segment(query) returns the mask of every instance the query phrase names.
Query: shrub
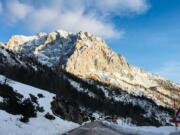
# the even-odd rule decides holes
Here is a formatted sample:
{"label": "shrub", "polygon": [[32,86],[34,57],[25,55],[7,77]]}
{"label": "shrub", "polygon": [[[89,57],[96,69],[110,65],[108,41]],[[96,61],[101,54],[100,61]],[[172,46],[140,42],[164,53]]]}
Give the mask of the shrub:
{"label": "shrub", "polygon": [[40,98],[43,98],[45,96],[43,94],[39,93],[36,95]]}
{"label": "shrub", "polygon": [[38,104],[37,109],[37,111],[42,112],[44,112],[45,111],[43,107],[40,107]]}
{"label": "shrub", "polygon": [[48,112],[48,113],[45,114],[44,117],[50,120],[54,120],[56,118]]}
{"label": "shrub", "polygon": [[24,123],[25,123],[29,122],[29,118],[24,116],[22,116],[19,120]]}
{"label": "shrub", "polygon": [[31,101],[37,104],[38,104],[37,98],[38,100],[38,98],[32,94],[29,94]]}

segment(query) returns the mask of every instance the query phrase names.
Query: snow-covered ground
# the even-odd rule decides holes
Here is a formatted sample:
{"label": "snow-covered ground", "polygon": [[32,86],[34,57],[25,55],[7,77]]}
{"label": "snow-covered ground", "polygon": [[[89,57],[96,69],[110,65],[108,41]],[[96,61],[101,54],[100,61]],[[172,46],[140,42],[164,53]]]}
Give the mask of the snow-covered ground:
{"label": "snow-covered ground", "polygon": [[109,127],[113,129],[122,133],[130,134],[145,135],[180,135],[180,127],[177,128],[177,129],[173,126],[164,126],[160,127],[146,126],[137,126],[129,124],[127,124],[123,122],[120,120],[118,120],[118,124],[115,124],[108,122],[105,121],[102,123]]}
{"label": "snow-covered ground", "polygon": [[[38,98],[38,101],[39,105],[43,107],[45,111],[43,113],[39,112],[37,113],[37,117],[35,118],[30,118],[29,122],[27,123],[23,123],[18,119],[22,116],[20,115],[12,115],[2,110],[0,110],[0,135],[59,135],[75,128],[79,127],[79,125],[75,123],[67,121],[55,116],[55,120],[50,120],[45,118],[44,116],[48,111],[51,115],[52,114],[51,107],[50,103],[55,95],[44,90],[43,90],[27,85],[14,81],[10,80],[12,81],[8,84],[13,87],[16,91],[24,96],[24,98],[28,98],[29,96],[29,94],[37,95],[39,93],[43,94],[45,96],[42,98]],[[2,81],[4,80],[4,76],[1,76],[0,74],[0,81]],[[2,99],[0,96],[0,101],[1,103]]]}

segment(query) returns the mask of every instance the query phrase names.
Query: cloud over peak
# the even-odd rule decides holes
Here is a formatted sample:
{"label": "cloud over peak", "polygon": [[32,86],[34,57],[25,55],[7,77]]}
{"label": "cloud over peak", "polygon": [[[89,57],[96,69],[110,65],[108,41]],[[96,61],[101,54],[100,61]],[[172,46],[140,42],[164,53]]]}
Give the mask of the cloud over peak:
{"label": "cloud over peak", "polygon": [[[51,31],[57,29],[62,29],[73,32],[83,31],[87,31],[102,37],[106,38],[121,37],[124,32],[120,30],[116,29],[116,25],[112,22],[109,16],[110,14],[119,16],[124,15],[130,14],[137,15],[143,13],[148,10],[148,5],[146,0],[96,0],[89,1],[83,0],[73,0],[69,1],[65,0],[54,0],[50,1],[46,0],[42,1],[42,0],[38,1],[38,2],[34,0],[30,1],[29,0],[25,1],[19,0],[7,0],[3,3],[6,11],[3,14],[10,23],[17,23],[21,22],[23,26],[27,29],[34,32],[45,31]],[[0,13],[1,11],[1,3],[0,5]]]}

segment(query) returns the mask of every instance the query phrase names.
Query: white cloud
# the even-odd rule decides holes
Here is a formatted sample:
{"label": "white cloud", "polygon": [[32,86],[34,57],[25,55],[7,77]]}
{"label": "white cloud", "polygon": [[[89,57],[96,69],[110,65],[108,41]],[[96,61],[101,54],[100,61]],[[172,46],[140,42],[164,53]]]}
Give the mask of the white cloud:
{"label": "white cloud", "polygon": [[52,30],[53,29],[54,30],[58,28],[73,32],[86,31],[106,38],[110,38],[120,36],[122,35],[122,32],[120,32],[116,31],[112,24],[109,24],[104,22],[100,20],[93,14],[84,15],[82,10],[78,11],[72,11],[60,12],[56,10],[48,8],[44,9],[42,9],[36,10],[37,13],[31,16],[29,16],[29,20],[28,24],[30,28],[37,32],[44,29]]}
{"label": "white cloud", "polygon": [[32,11],[32,7],[30,5],[24,4],[17,0],[11,0],[13,1],[9,1],[5,4],[7,4],[6,7],[10,21],[15,22],[19,20],[25,19],[30,12]]}
{"label": "white cloud", "polygon": [[73,31],[73,32],[82,30],[83,31],[87,31],[92,33],[106,38],[110,38],[114,37],[121,36],[122,32],[120,32],[116,31],[112,24],[109,24],[102,21],[97,18],[94,14],[84,15],[83,12],[79,11],[75,11],[77,12],[66,12],[66,13],[61,15],[61,20],[59,24],[60,28],[65,28],[66,30]]}
{"label": "white cloud", "polygon": [[115,24],[111,21],[109,17],[106,16],[107,13],[116,13],[116,15],[121,15],[120,13],[124,14],[125,10],[129,13],[134,13],[138,14],[147,10],[147,5],[146,0],[97,0],[88,1],[84,0],[70,0],[72,1],[63,0],[41,1],[41,4],[37,5],[36,2],[31,2],[25,3],[25,1],[15,0],[7,0],[6,5],[6,11],[7,11],[6,15],[11,22],[20,22],[30,30],[34,32],[45,31],[52,31],[56,29],[63,29],[69,31],[76,32],[81,31],[87,31],[97,35],[105,38],[122,37],[124,32],[116,29]]}
{"label": "white cloud", "polygon": [[147,0],[100,0],[96,2],[96,5],[102,12],[107,13],[105,12],[112,14],[110,13],[114,13],[116,15],[122,15],[137,14],[141,14],[145,12],[149,9],[149,3],[148,5]]}
{"label": "white cloud", "polygon": [[58,11],[48,8],[39,8],[41,9],[34,10],[31,15],[28,16],[27,21],[26,23],[30,30],[37,31],[35,32],[41,31],[46,29],[49,30],[54,29],[56,28],[58,23],[57,20],[61,19],[59,17]]}
{"label": "white cloud", "polygon": [[180,83],[180,62],[172,61],[170,62],[165,63],[161,68],[160,66],[160,68],[157,72],[156,70],[157,73],[167,78],[168,79],[169,79],[178,83]]}

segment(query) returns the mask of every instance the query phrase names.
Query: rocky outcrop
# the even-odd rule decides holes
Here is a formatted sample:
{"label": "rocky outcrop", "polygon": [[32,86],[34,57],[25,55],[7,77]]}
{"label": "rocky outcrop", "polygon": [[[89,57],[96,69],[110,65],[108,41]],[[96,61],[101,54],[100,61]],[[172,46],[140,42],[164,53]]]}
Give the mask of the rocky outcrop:
{"label": "rocky outcrop", "polygon": [[22,36],[15,36],[11,38],[7,44],[6,48],[16,53],[25,54],[38,59],[41,63],[49,66],[55,68],[62,68],[71,73],[86,79],[92,79],[100,81],[109,85],[117,87],[130,93],[136,95],[142,95],[154,100],[158,105],[167,106],[173,108],[174,100],[176,103],[176,107],[180,106],[180,86],[159,76],[145,71],[141,69],[128,64],[128,63],[123,56],[119,55],[110,49],[103,40],[97,37],[86,32],[81,32],[74,34],[58,30],[48,34],[44,33],[40,33],[35,36],[28,37]]}
{"label": "rocky outcrop", "polygon": [[54,66],[58,64],[59,64],[61,57],[66,57],[64,56],[68,55],[69,51],[72,50],[75,37],[74,35],[67,32],[61,31],[55,31],[57,32],[52,32],[48,34],[46,33],[38,33],[37,35],[29,37],[21,36],[13,36],[8,42],[6,48],[13,51],[13,52],[18,53],[25,54],[32,57],[32,56],[37,58],[41,63],[50,66]]}
{"label": "rocky outcrop", "polygon": [[127,70],[129,70],[129,66],[126,60],[121,56],[112,51],[110,48],[108,48],[104,41],[101,40],[101,39],[89,34],[85,32],[81,32],[78,34],[78,38],[75,44],[75,48],[74,51],[67,61],[66,66],[66,70],[75,74],[85,77],[89,76],[89,77],[99,71],[102,72],[106,72],[110,73],[117,72],[122,72],[126,69]]}

